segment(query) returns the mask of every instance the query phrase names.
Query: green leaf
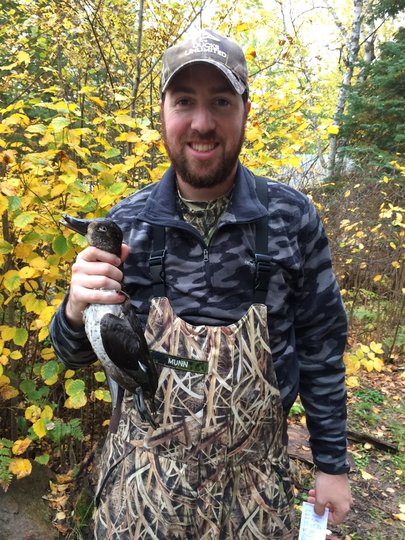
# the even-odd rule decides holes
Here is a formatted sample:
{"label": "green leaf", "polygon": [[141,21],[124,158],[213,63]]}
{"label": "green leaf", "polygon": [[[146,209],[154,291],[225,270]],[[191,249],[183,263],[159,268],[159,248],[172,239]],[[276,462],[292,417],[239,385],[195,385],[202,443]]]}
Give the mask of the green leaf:
{"label": "green leaf", "polygon": [[68,118],[64,117],[55,117],[51,122],[50,126],[51,125],[55,131],[56,132],[62,131],[62,130],[68,126],[71,122]]}
{"label": "green leaf", "polygon": [[24,346],[27,341],[28,337],[28,331],[24,328],[17,328],[15,334],[13,338],[14,343],[18,346]]}
{"label": "green leaf", "polygon": [[35,461],[40,464],[43,465],[47,465],[49,461],[50,457],[50,455],[48,454],[42,454],[42,455],[35,457]]}
{"label": "green leaf", "polygon": [[26,129],[27,132],[32,133],[38,133],[43,134],[46,132],[47,128],[44,124],[33,124],[35,125],[28,126]]}
{"label": "green leaf", "polygon": [[34,381],[32,380],[26,379],[21,382],[19,386],[20,390],[26,395],[36,390],[36,385]]}
{"label": "green leaf", "polygon": [[41,367],[41,376],[47,385],[48,384],[52,384],[57,381],[59,370],[60,365],[58,364],[60,363],[55,360],[53,360],[48,362]]}
{"label": "green leaf", "polygon": [[65,386],[67,394],[72,397],[73,396],[78,395],[83,393],[85,388],[85,384],[83,380],[79,379],[70,379],[66,381]]}
{"label": "green leaf", "polygon": [[12,195],[8,197],[8,208],[10,212],[13,212],[19,209],[21,205],[21,201],[20,197]]}
{"label": "green leaf", "polygon": [[33,212],[24,212],[20,214],[14,219],[14,225],[19,228],[24,228],[28,225],[33,222],[36,216],[37,215]]}
{"label": "green leaf", "polygon": [[57,255],[62,256],[67,252],[69,248],[67,244],[66,238],[62,235],[59,235],[54,239],[52,243],[52,247],[54,251]]}
{"label": "green leaf", "polygon": [[13,245],[8,242],[5,240],[0,240],[0,254],[6,254],[11,253],[13,249]]}
{"label": "green leaf", "polygon": [[94,376],[97,382],[101,382],[99,383],[105,382],[106,378],[106,376],[104,372],[102,371],[98,371],[94,373]]}
{"label": "green leaf", "polygon": [[102,155],[107,158],[115,157],[120,155],[121,153],[122,152],[118,149],[116,148],[110,148],[109,150],[105,151]]}
{"label": "green leaf", "polygon": [[123,193],[127,187],[127,184],[124,182],[118,182],[116,183],[115,183],[109,187],[109,192],[116,195]]}

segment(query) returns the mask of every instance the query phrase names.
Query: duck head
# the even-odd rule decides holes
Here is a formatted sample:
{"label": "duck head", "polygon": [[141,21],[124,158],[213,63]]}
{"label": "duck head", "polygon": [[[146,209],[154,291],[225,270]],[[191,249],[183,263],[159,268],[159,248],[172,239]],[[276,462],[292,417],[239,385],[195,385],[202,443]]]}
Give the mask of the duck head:
{"label": "duck head", "polygon": [[123,239],[123,235],[121,229],[113,220],[106,218],[86,219],[73,217],[63,213],[63,219],[61,223],[70,229],[86,237],[89,244],[90,245],[114,254],[120,257],[121,255],[121,247]]}

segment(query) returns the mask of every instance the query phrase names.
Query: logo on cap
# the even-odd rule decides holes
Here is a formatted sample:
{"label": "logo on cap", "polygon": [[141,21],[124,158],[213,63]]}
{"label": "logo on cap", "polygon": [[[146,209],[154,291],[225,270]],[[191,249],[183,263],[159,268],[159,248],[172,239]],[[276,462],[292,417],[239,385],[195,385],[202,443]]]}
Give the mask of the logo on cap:
{"label": "logo on cap", "polygon": [[192,46],[185,50],[185,56],[201,53],[209,53],[219,55],[222,59],[227,57],[227,53],[220,49],[218,44],[222,41],[208,31],[204,31],[201,35],[196,38],[192,40]]}

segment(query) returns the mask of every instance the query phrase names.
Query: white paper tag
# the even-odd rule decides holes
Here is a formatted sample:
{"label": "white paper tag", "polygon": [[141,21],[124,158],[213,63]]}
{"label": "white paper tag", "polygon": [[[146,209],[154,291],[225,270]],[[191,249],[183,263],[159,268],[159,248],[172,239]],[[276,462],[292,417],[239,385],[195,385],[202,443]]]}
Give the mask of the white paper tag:
{"label": "white paper tag", "polygon": [[314,505],[306,502],[303,502],[299,536],[298,540],[325,540],[327,531],[327,523],[329,510],[326,508],[323,516],[317,515],[314,510]]}

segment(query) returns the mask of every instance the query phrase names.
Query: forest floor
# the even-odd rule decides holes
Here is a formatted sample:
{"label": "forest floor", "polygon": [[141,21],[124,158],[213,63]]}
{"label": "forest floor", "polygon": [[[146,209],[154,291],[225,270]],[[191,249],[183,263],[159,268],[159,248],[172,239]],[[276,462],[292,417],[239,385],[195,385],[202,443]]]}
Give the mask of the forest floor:
{"label": "forest floor", "polygon": [[[349,453],[352,469],[350,476],[353,500],[352,510],[343,525],[331,527],[331,534],[328,538],[332,540],[342,539],[347,540],[381,540],[390,539],[401,540],[405,538],[405,391],[405,372],[395,367],[385,367],[382,372],[362,373],[360,378],[361,386],[349,390],[348,413]],[[305,466],[305,451],[310,461],[310,453],[299,435],[294,443],[293,453],[301,455],[301,459],[292,459],[298,470],[298,483],[307,488],[313,485],[313,469],[309,463]],[[290,429],[294,433],[299,432],[300,415],[295,415]],[[297,488],[297,507],[299,512],[301,499],[305,497],[305,490]]]}
{"label": "forest floor", "polygon": [[[360,373],[360,387],[349,389],[348,414],[349,444],[349,456],[352,468],[350,475],[353,499],[352,511],[343,525],[332,527],[328,540],[401,540],[405,538],[405,372],[394,366],[386,366],[382,372]],[[80,474],[74,477],[67,475],[55,475],[54,481],[49,483],[51,490],[44,490],[39,494],[37,480],[34,487],[29,484],[22,489],[23,495],[47,506],[50,513],[47,518],[40,517],[37,511],[27,521],[26,511],[28,502],[19,500],[20,482],[29,481],[30,477],[14,483],[7,494],[1,497],[3,513],[0,509],[0,540],[13,538],[35,540],[40,538],[64,540],[93,540],[91,519],[93,491],[98,468],[93,452],[80,467]],[[296,490],[296,509],[298,522],[301,505],[309,488],[313,486],[314,470],[301,408],[298,403],[289,418],[289,447]],[[14,537],[9,531],[11,526],[14,531],[24,531],[24,535]],[[40,528],[49,527],[48,534],[40,533]],[[16,511],[19,505],[22,512]]]}

